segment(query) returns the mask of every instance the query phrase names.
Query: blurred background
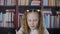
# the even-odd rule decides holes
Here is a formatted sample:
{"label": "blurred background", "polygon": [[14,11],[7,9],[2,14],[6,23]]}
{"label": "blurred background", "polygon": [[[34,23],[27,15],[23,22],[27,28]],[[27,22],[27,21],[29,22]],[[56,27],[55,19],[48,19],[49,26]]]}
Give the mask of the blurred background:
{"label": "blurred background", "polygon": [[60,0],[0,0],[0,33],[3,34],[16,34],[16,29],[18,31],[19,30],[21,26],[21,22],[22,16],[23,16],[25,11],[31,9],[35,9],[38,10],[36,9],[42,10],[42,11],[44,15],[44,21],[46,22],[44,22],[46,25],[46,27],[50,34],[60,34]]}

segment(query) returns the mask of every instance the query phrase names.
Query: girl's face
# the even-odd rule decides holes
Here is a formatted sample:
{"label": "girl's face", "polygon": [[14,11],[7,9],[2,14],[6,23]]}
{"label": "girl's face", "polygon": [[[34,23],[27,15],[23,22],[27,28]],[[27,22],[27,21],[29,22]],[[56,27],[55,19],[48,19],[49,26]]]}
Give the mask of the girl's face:
{"label": "girl's face", "polygon": [[39,19],[38,18],[38,13],[36,12],[30,12],[32,13],[28,13],[27,16],[27,22],[30,29],[36,29],[36,28],[38,24]]}

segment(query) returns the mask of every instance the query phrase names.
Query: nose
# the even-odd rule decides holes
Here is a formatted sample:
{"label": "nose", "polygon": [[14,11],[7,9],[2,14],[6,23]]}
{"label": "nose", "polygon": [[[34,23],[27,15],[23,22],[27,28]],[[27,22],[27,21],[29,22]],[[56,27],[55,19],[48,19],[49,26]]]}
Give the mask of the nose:
{"label": "nose", "polygon": [[31,25],[34,25],[34,21],[30,22],[33,24]]}
{"label": "nose", "polygon": [[31,24],[34,25],[34,23]]}

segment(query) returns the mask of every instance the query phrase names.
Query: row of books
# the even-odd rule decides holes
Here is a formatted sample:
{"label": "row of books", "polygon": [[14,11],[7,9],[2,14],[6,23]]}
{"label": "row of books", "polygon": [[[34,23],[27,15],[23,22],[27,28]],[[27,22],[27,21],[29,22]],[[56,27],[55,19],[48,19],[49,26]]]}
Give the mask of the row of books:
{"label": "row of books", "polygon": [[[18,0],[18,5],[22,5],[25,6],[30,5],[28,6],[32,5],[36,6],[37,4],[39,6],[41,1],[39,0]],[[46,6],[60,6],[60,0],[43,0],[43,5]],[[16,5],[16,0],[0,0],[0,5],[5,5],[3,4],[8,5],[6,6]],[[6,3],[4,3],[4,2],[5,2]]]}
{"label": "row of books", "polygon": [[[55,24],[55,22],[54,22],[54,16],[51,15],[53,13],[51,11],[43,11],[44,14],[44,20],[45,22],[44,22],[46,25],[47,28],[55,28],[56,27],[56,28],[59,28],[59,25],[60,25],[60,21],[59,21],[60,20],[60,15],[56,16],[56,24]],[[14,18],[13,16],[14,16],[14,13],[11,14],[11,12],[7,12],[5,14],[0,13],[0,27],[14,27],[14,25],[13,25],[13,20],[14,20],[13,18]],[[22,15],[24,15],[22,13],[19,13],[19,15],[18,15],[18,26],[20,26],[21,24]],[[12,19],[11,18],[12,18]],[[56,25],[56,26],[55,26]]]}
{"label": "row of books", "polygon": [[14,16],[13,12],[11,15],[11,12],[7,12],[4,14],[0,13],[0,27],[14,27],[13,22],[13,14]]}
{"label": "row of books", "polygon": [[[9,6],[12,5],[16,5],[16,0],[0,0],[0,5],[4,5],[5,4],[5,5]],[[31,1],[32,0],[18,0],[18,5],[29,5]],[[4,2],[5,2],[5,3],[4,3]]]}
{"label": "row of books", "polygon": [[14,0],[0,0],[0,5],[8,5],[6,6],[16,5],[16,1]]}
{"label": "row of books", "polygon": [[[60,15],[56,16],[56,19],[54,18],[54,16],[52,16],[50,11],[45,11],[45,14],[44,14],[44,20],[47,28],[59,28],[60,26],[59,25],[60,25],[60,21],[59,20],[60,20]],[[57,20],[54,22],[54,19]],[[49,13],[48,13],[49,12]],[[48,13],[48,14],[47,13]],[[49,13],[50,13],[50,14]]]}
{"label": "row of books", "polygon": [[43,5],[46,6],[60,6],[60,0],[43,0]]}

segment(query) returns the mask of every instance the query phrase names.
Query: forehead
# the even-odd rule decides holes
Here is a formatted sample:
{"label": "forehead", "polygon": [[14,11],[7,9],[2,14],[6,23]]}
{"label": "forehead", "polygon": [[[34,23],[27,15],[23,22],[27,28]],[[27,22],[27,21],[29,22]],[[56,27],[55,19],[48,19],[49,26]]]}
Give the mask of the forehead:
{"label": "forehead", "polygon": [[27,14],[27,18],[30,19],[34,19],[38,18],[38,13],[36,12],[31,12]]}

